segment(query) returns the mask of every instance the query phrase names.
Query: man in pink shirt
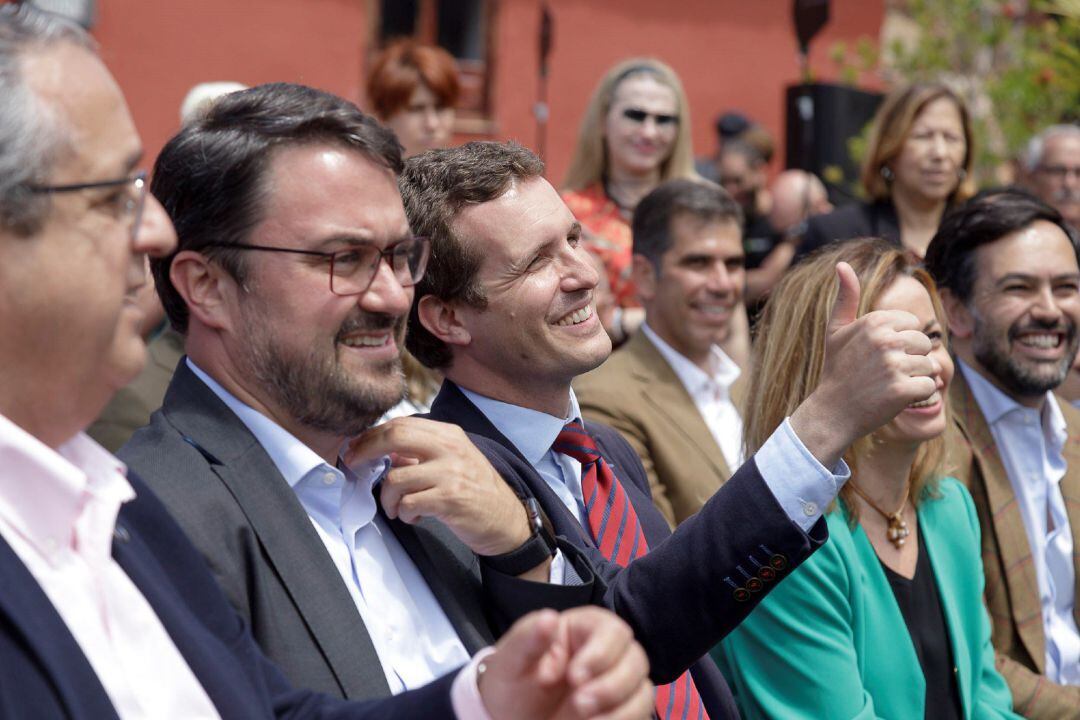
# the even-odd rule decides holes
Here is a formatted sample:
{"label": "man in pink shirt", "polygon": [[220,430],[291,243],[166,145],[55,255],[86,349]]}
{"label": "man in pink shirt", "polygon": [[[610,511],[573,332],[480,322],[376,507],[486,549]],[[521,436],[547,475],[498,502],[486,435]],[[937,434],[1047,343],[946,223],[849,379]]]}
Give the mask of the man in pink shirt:
{"label": "man in pink shirt", "polygon": [[511,629],[494,649],[476,657],[461,671],[389,700],[348,704],[291,687],[257,646],[210,576],[200,557],[151,492],[118,461],[82,433],[115,391],[137,374],[146,358],[133,296],[145,281],[145,257],[171,252],[176,236],[161,206],[146,192],[146,176],[137,170],[142,147],[119,89],[94,52],[92,42],[80,29],[24,6],[3,5],[0,14],[0,236],[0,528],[0,717],[140,718],[360,717],[364,718],[493,717],[580,717],[613,710],[616,717],[646,717],[651,703],[644,656],[623,624],[599,609],[530,615]]}

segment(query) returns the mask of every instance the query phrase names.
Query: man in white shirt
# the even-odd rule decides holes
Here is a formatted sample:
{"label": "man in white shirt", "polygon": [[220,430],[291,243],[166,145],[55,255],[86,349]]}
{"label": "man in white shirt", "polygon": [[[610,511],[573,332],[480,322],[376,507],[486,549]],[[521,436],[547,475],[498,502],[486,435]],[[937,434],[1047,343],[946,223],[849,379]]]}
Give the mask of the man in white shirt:
{"label": "man in white shirt", "polygon": [[[459,671],[412,693],[376,702],[350,704],[292,687],[259,649],[189,541],[143,482],[82,432],[117,389],[137,374],[146,358],[135,296],[145,282],[145,257],[170,253],[177,240],[164,210],[146,191],[145,174],[136,170],[142,147],[120,90],[95,53],[93,43],[79,28],[26,6],[0,6],[0,269],[0,499],[0,713],[5,717],[131,718],[498,717],[554,717],[562,701],[586,715],[611,702],[634,718],[646,715],[650,695],[640,649],[634,649],[628,629],[605,613],[533,615],[509,631],[491,656],[477,656]],[[625,651],[639,659],[627,665],[616,658]],[[596,624],[608,626],[599,635],[588,630]]]}
{"label": "man in white shirt", "polygon": [[574,387],[583,415],[617,428],[639,455],[649,480],[653,502],[673,527],[697,512],[742,463],[742,421],[737,408],[741,369],[719,346],[728,336],[731,319],[742,300],[745,279],[741,208],[725,191],[715,185],[687,180],[671,180],[660,185],[638,203],[632,225],[634,249],[633,274],[646,319],[640,331],[597,369],[574,380]]}
{"label": "man in white shirt", "polygon": [[1065,379],[1077,352],[1080,317],[1080,244],[1057,210],[1020,191],[987,191],[947,217],[929,247],[925,261],[941,291],[959,370],[949,390],[956,429],[951,446],[954,474],[969,486],[981,521],[986,590],[999,666],[1010,686],[1017,712],[1032,718],[1075,717],[1080,705],[1080,634],[1078,622],[1076,557],[1080,548],[1080,413],[1052,393]]}

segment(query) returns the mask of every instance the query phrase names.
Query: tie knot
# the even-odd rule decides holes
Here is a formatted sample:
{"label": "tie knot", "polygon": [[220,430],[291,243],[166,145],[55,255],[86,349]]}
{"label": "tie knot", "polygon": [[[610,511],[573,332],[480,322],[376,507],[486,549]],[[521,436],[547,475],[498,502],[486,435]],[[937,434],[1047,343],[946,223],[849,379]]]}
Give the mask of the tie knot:
{"label": "tie knot", "polygon": [[585,432],[581,423],[575,420],[567,423],[559,434],[552,448],[555,452],[567,455],[577,460],[584,466],[596,461],[601,456],[593,439]]}

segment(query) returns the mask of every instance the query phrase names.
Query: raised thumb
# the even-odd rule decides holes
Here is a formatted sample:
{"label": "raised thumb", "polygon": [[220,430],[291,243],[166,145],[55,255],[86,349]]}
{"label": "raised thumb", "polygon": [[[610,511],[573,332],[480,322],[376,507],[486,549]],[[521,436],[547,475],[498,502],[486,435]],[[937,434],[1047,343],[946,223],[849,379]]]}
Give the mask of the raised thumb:
{"label": "raised thumb", "polygon": [[829,327],[830,333],[839,330],[856,320],[861,291],[859,280],[855,272],[847,262],[838,262],[836,266],[836,272],[838,287],[837,297],[830,320]]}

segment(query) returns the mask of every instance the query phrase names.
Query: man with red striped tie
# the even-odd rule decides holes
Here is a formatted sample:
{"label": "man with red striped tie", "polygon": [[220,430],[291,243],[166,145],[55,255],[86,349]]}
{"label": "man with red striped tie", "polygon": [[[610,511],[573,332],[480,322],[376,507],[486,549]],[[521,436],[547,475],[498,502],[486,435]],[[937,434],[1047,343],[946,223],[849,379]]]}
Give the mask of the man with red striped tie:
{"label": "man with red striped tie", "polygon": [[650,501],[647,479],[635,451],[611,428],[581,419],[570,381],[605,361],[611,345],[595,314],[593,291],[599,278],[580,243],[581,227],[543,175],[543,164],[534,154],[516,144],[470,143],[459,148],[431,151],[410,160],[399,182],[412,230],[431,239],[432,257],[411,309],[407,347],[421,361],[447,377],[430,415],[497,441],[505,452],[488,458],[501,471],[508,467],[532,490],[557,533],[587,552],[609,582],[605,602],[630,623],[649,656],[657,689],[656,710],[659,718],[738,718],[728,688],[705,652],[745,617],[760,598],[828,537],[820,517],[850,473],[840,457],[850,443],[934,391],[928,341],[907,313],[870,313],[857,320],[858,283],[848,266],[838,267],[840,294],[833,314],[825,375],[817,390],[703,508],[674,532]]}

